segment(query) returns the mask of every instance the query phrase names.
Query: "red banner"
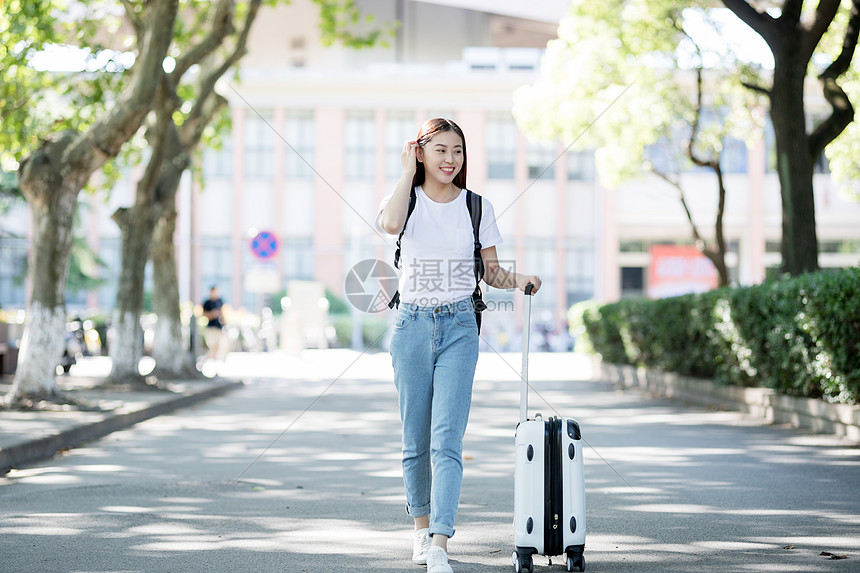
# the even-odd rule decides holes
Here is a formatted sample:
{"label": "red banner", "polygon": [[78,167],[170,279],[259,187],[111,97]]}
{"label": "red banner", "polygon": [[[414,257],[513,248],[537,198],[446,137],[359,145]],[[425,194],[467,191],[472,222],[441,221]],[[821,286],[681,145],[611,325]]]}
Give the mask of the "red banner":
{"label": "red banner", "polygon": [[685,294],[709,291],[717,287],[718,283],[718,274],[711,261],[700,252],[695,246],[655,245],[650,250],[651,260],[649,268],[647,293],[650,298],[663,298]]}

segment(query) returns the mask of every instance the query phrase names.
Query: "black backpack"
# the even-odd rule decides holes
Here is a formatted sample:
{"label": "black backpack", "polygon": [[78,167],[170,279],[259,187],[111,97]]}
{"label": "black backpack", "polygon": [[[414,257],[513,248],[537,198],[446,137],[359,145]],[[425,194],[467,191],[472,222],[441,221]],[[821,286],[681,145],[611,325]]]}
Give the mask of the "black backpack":
{"label": "black backpack", "polygon": [[[482,298],[482,293],[479,285],[484,273],[484,267],[481,255],[481,245],[479,236],[482,213],[482,196],[467,189],[466,201],[472,224],[474,243],[474,249],[473,253],[476,284],[472,297],[475,307],[476,320],[479,333],[481,326],[481,312],[487,308]],[[396,248],[394,262],[396,268],[400,269],[401,241],[406,225],[416,205],[417,198],[414,187],[411,191],[406,220],[396,242]],[[398,290],[389,303],[389,308],[399,307],[400,297]]]}

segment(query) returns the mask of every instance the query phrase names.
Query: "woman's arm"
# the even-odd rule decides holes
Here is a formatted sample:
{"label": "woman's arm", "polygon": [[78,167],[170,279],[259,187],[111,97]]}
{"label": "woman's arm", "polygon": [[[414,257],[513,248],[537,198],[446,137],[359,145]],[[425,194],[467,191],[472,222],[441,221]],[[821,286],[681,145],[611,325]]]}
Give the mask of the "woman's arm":
{"label": "woman's arm", "polygon": [[510,289],[515,288],[524,291],[527,284],[534,284],[533,293],[537,293],[541,285],[541,281],[539,277],[535,275],[527,275],[513,272],[501,267],[498,262],[496,247],[495,246],[480,250],[484,266],[484,275],[483,280],[489,286],[501,289]]}
{"label": "woman's arm", "polygon": [[416,169],[416,157],[417,141],[407,141],[401,154],[401,159],[403,170],[392,197],[386,206],[381,212],[378,219],[380,227],[388,234],[397,235],[402,231],[406,221],[412,184]]}

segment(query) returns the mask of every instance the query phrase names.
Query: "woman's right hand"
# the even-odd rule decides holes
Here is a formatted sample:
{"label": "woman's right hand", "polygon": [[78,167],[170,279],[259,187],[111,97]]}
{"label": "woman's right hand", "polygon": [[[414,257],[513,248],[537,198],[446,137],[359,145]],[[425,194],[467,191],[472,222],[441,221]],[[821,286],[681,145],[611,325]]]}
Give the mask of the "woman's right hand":
{"label": "woman's right hand", "polygon": [[403,172],[389,202],[379,214],[377,221],[380,228],[389,234],[396,235],[403,230],[407,217],[412,185],[417,169],[417,152],[418,146],[417,141],[405,141],[401,155],[401,160]]}
{"label": "woman's right hand", "polygon": [[401,161],[404,174],[414,175],[417,169],[416,163],[417,159],[417,153],[418,145],[417,141],[406,141],[401,155]]}

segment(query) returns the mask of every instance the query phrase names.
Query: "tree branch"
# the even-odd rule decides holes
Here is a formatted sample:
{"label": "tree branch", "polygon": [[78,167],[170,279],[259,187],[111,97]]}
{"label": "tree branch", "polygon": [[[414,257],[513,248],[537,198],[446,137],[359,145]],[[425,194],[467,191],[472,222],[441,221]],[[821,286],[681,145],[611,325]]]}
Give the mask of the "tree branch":
{"label": "tree branch", "polygon": [[849,68],[854,55],[860,31],[860,0],[853,0],[848,24],[843,41],[842,50],[840,54],[821,75],[819,79],[826,78],[837,78],[846,72]]}
{"label": "tree branch", "polygon": [[138,129],[151,108],[163,76],[163,62],[173,38],[174,23],[178,7],[178,0],[150,0],[152,12],[147,19],[148,28],[145,34],[144,44],[139,47],[140,58],[134,67],[134,79],[130,90],[125,92],[110,111],[102,116],[66,150],[64,162],[85,172],[92,172],[119,153],[121,147]]}
{"label": "tree branch", "polygon": [[651,166],[650,171],[674,187],[678,191],[681,204],[685,212],[687,218],[691,226],[692,234],[697,246],[704,245],[704,242],[693,218],[685,197],[685,193],[679,181],[673,179],[667,174]]}
{"label": "tree branch", "polygon": [[173,73],[176,84],[192,66],[200,62],[222,45],[224,39],[234,32],[233,23],[234,4],[233,0],[221,0],[216,7],[211,21],[210,32],[201,42],[189,50],[178,59]]}
{"label": "tree branch", "polygon": [[719,168],[719,161],[704,159],[696,155],[694,148],[695,141],[698,133],[702,108],[703,94],[703,71],[702,67],[697,67],[697,99],[696,106],[694,110],[694,119],[691,128],[690,136],[685,149],[687,155],[694,164],[701,167]]}
{"label": "tree branch", "polygon": [[832,113],[827,119],[816,127],[809,139],[809,150],[812,157],[817,157],[854,119],[854,109],[848,96],[837,81],[849,68],[855,52],[860,32],[860,0],[853,0],[849,21],[843,41],[842,52],[819,77],[823,85],[823,94],[832,107]]}
{"label": "tree branch", "polygon": [[15,113],[25,106],[24,105],[28,103],[34,94],[32,92],[28,92],[25,97],[22,97],[9,104],[0,111],[0,121],[5,121]]}
{"label": "tree branch", "polygon": [[145,31],[145,26],[143,21],[139,14],[137,13],[135,5],[131,0],[120,0],[125,10],[125,13],[136,34],[138,47],[142,47],[144,45]]}
{"label": "tree branch", "polygon": [[776,20],[768,14],[757,10],[745,0],[723,0],[723,4],[730,10],[740,19],[763,38],[770,47],[772,51],[776,52],[776,49],[781,47],[781,39],[778,32],[778,25]]}
{"label": "tree branch", "polygon": [[784,0],[780,16],[778,20],[785,22],[792,27],[797,25],[800,21],[804,0]]}
{"label": "tree branch", "polygon": [[215,82],[221,77],[245,55],[247,42],[252,27],[261,6],[262,0],[250,0],[244,25],[233,51],[225,60],[220,67],[216,68],[211,75],[211,85],[213,90]]}
{"label": "tree branch", "polygon": [[229,103],[226,98],[215,92],[211,92],[213,93],[203,101],[200,113],[196,115],[194,120],[185,121],[179,131],[179,138],[182,144],[185,149],[194,149],[201,139],[206,128],[217,113]]}
{"label": "tree branch", "polygon": [[138,184],[136,199],[137,204],[151,205],[155,198],[155,191],[162,165],[167,155],[168,137],[169,130],[173,129],[174,125],[172,114],[175,108],[173,94],[168,92],[169,87],[168,83],[164,82],[156,99],[154,124],[147,128],[146,138],[150,148],[151,154],[142,178]]}
{"label": "tree branch", "polygon": [[193,124],[201,121],[206,114],[207,100],[214,91],[215,86],[219,79],[244,56],[249,35],[263,0],[250,0],[248,10],[243,27],[232,53],[219,65],[215,66],[209,74],[203,74],[199,84],[197,99],[187,119]]}
{"label": "tree branch", "polygon": [[707,253],[711,250],[709,248],[704,253],[711,259],[718,271],[721,286],[728,286],[729,282],[728,272],[724,256],[727,251],[724,233],[724,221],[726,197],[726,191],[724,178],[720,163],[716,161],[712,168],[717,178],[718,188],[718,205],[715,226],[715,238],[717,246],[712,256]]}
{"label": "tree branch", "polygon": [[804,60],[809,61],[823,36],[829,28],[839,10],[840,4],[840,0],[820,0],[816,9],[814,19],[807,29],[804,31],[802,45]]}
{"label": "tree branch", "polygon": [[741,82],[741,85],[755,92],[766,96],[771,98],[772,92],[770,89],[764,87],[750,82]]}

